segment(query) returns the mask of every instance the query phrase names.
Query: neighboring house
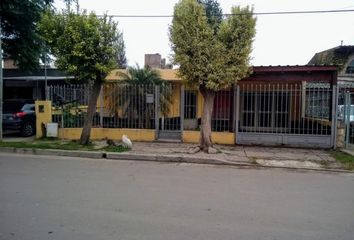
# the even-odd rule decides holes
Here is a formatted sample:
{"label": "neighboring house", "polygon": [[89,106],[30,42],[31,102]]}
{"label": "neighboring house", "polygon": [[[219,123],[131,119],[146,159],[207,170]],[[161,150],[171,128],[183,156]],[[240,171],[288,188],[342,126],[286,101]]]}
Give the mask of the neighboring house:
{"label": "neighboring house", "polygon": [[345,86],[350,88],[354,88],[354,46],[338,46],[333,48],[332,48],[315,54],[309,62],[308,65],[334,65],[338,67],[338,86]]}
{"label": "neighboring house", "polygon": [[9,59],[4,60],[3,77],[3,88],[4,100],[9,99],[29,99],[38,100],[45,99],[45,82],[47,79],[47,85],[52,85],[65,84],[68,77],[63,72],[53,68],[48,67],[46,71],[43,66],[39,69],[30,73],[26,73],[13,64],[13,61]]}

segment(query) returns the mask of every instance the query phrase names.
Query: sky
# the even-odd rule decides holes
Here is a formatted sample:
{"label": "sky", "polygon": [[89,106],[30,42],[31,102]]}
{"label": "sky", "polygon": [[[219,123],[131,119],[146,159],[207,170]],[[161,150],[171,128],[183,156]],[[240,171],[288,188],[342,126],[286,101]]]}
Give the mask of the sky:
{"label": "sky", "polygon": [[[338,46],[343,40],[343,45],[354,45],[354,11],[344,13],[305,14],[287,15],[257,15],[256,32],[253,47],[251,64],[256,66],[263,65],[305,65],[315,53]],[[144,53],[159,53],[169,62],[171,51],[168,35],[168,28],[171,23],[172,18],[115,18],[119,24],[119,28],[123,32],[126,49],[126,55],[130,66],[137,64],[144,66]],[[249,5],[254,6],[254,12],[299,11],[322,10],[343,10],[354,9],[354,0],[266,0],[218,0],[224,13],[230,13],[231,6],[238,5],[244,6]],[[105,13],[115,15],[173,15],[173,7],[179,0],[80,0],[80,7],[99,14]],[[64,6],[62,0],[55,0],[55,5],[59,8]]]}

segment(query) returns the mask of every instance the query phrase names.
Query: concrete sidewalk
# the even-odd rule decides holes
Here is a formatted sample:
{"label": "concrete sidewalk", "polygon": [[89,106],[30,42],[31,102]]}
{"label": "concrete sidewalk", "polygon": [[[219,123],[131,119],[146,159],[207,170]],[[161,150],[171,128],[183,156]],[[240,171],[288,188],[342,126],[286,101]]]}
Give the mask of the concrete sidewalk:
{"label": "concrete sidewalk", "polygon": [[[178,158],[182,160],[190,161],[194,159],[198,160],[202,162],[207,162],[223,164],[248,165],[281,167],[317,169],[341,169],[342,167],[331,155],[329,150],[305,149],[294,148],[272,147],[242,146],[236,146],[214,145],[220,152],[215,154],[208,154],[203,152],[193,153],[195,154],[189,153],[198,145],[192,144],[179,143],[143,142],[133,142],[133,148],[128,154],[135,156],[140,156],[145,155],[151,158],[163,158]],[[106,158],[110,157],[108,153]]]}
{"label": "concrete sidewalk", "polygon": [[[101,158],[116,160],[158,161],[163,162],[177,162],[224,165],[237,166],[260,167],[273,167],[299,169],[340,171],[345,171],[342,165],[335,160],[331,155],[331,150],[305,149],[294,148],[276,147],[244,146],[234,146],[216,145],[214,146],[219,152],[214,154],[209,154],[202,152],[192,153],[197,146],[196,144],[155,142],[133,142],[133,149],[129,151],[120,153],[115,152],[91,151],[75,151],[48,149],[14,148],[12,147],[0,148],[0,152],[29,154],[80,157],[100,159]],[[94,145],[101,148],[107,145],[106,141],[94,141]]]}

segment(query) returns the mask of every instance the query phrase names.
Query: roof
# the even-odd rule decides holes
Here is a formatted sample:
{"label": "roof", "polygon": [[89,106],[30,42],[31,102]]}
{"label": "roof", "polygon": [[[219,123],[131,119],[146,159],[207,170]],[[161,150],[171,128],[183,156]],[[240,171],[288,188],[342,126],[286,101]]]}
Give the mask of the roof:
{"label": "roof", "polygon": [[354,46],[350,45],[346,46],[338,46],[315,54],[309,62],[308,65],[320,65],[324,64],[325,65],[329,65],[344,66],[348,59],[351,54],[354,54]]}
{"label": "roof", "polygon": [[[177,70],[173,69],[156,69],[159,73],[162,79],[168,81],[181,81],[181,80],[177,75]],[[111,71],[111,72],[106,78],[106,80],[122,80],[122,76],[121,73],[126,74],[128,70],[124,69],[118,69]]]}
{"label": "roof", "polygon": [[[316,66],[304,65],[282,66],[278,65],[280,66],[252,66],[252,71],[255,73],[272,72],[274,73],[279,72],[283,73],[288,72],[315,72],[332,71],[336,71],[336,67],[334,66]],[[168,81],[182,81],[182,79],[178,77],[177,73],[178,69],[157,69],[157,70],[160,74],[162,79]],[[122,75],[121,77],[120,73],[125,73],[128,71],[125,69],[116,69],[111,72],[106,78],[106,80],[122,80]]]}

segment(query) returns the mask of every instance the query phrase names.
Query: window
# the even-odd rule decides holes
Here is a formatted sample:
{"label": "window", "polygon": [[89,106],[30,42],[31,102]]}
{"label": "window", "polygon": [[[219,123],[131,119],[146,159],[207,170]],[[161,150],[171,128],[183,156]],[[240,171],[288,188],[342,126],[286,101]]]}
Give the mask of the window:
{"label": "window", "polygon": [[353,74],[354,72],[354,60],[352,60],[348,65],[346,69],[346,73],[351,74]]}
{"label": "window", "polygon": [[243,92],[241,96],[241,127],[247,128],[251,128],[254,130],[260,130],[280,128],[284,128],[288,127],[289,123],[289,115],[290,101],[289,92],[285,91],[276,91],[272,92]]}
{"label": "window", "polygon": [[332,97],[331,92],[330,85],[328,84],[311,84],[313,85],[309,85],[306,89],[305,102],[303,103],[305,107],[305,117],[324,119],[329,119],[330,117],[330,109]]}
{"label": "window", "polygon": [[197,96],[196,91],[190,90],[185,90],[184,94],[185,100],[184,98],[185,103],[184,108],[184,118],[187,119],[194,119],[196,118],[197,102]]}

